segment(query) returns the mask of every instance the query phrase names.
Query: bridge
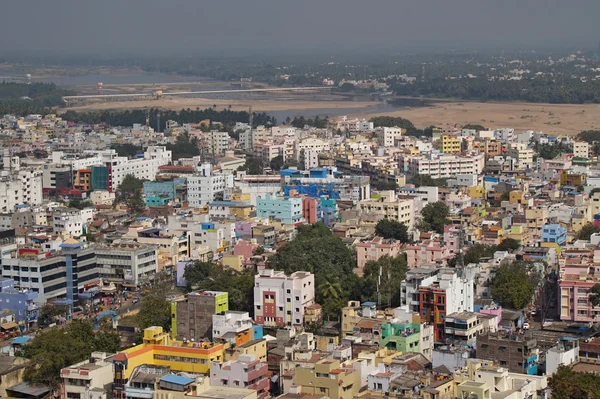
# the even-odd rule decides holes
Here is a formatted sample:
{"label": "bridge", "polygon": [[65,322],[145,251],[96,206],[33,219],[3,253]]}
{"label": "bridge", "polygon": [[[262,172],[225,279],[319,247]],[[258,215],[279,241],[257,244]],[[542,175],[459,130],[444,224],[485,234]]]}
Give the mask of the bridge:
{"label": "bridge", "polygon": [[157,90],[152,92],[140,93],[114,94],[77,95],[73,96],[64,96],[63,99],[67,104],[71,101],[90,99],[127,99],[151,97],[157,99],[168,96],[199,96],[215,94],[244,93],[283,92],[308,91],[318,91],[331,90],[333,87],[323,86],[317,87],[301,87],[279,88],[238,89],[224,90],[189,91],[177,92],[164,92],[161,90]]}

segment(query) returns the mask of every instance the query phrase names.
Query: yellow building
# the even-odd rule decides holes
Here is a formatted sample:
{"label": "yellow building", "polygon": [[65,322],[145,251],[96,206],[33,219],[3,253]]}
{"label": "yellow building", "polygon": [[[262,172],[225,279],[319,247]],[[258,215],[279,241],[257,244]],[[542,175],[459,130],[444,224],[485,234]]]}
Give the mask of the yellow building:
{"label": "yellow building", "polygon": [[225,357],[225,361],[238,360],[240,355],[254,355],[256,359],[262,362],[267,362],[267,349],[266,340],[263,338],[259,339],[256,339],[241,345],[233,347],[227,348],[224,352]]}
{"label": "yellow building", "polygon": [[509,196],[509,200],[510,204],[512,204],[523,203],[524,199],[524,194],[522,191],[518,191],[516,190],[514,191],[510,191]]}
{"label": "yellow building", "polygon": [[573,173],[569,173],[565,170],[563,170],[560,177],[560,182],[561,186],[572,186],[577,187],[581,185],[585,185],[587,180],[587,175],[583,173],[579,174]]}
{"label": "yellow building", "polygon": [[244,267],[243,263],[244,261],[244,256],[240,255],[223,255],[222,259],[222,263],[223,265],[228,267],[237,271],[242,271]]}
{"label": "yellow building", "polygon": [[354,328],[360,321],[362,319],[361,310],[361,306],[359,301],[349,301],[347,306],[342,309],[342,338],[353,334]]}
{"label": "yellow building", "polygon": [[211,361],[224,361],[224,346],[220,344],[193,342],[185,343],[171,339],[169,335],[160,327],[151,327],[144,330],[143,343],[118,353],[113,360],[114,381],[113,398],[124,399],[125,391],[125,385],[136,367],[145,364],[170,367],[173,372],[186,372],[198,374],[209,374]]}
{"label": "yellow building", "polygon": [[432,383],[420,391],[423,399],[453,399],[457,397],[456,394],[457,388],[456,384],[452,378],[444,380],[430,382]]}
{"label": "yellow building", "polygon": [[510,230],[506,236],[506,238],[511,238],[518,241],[520,244],[524,245],[528,243],[530,238],[530,235],[528,230],[526,226],[522,225],[513,225]]}
{"label": "yellow building", "polygon": [[349,368],[342,368],[338,360],[325,359],[318,362],[312,367],[299,367],[295,369],[294,385],[301,387],[301,392],[305,394],[310,394],[325,395],[329,398],[350,399],[359,392],[361,386],[360,371]]}
{"label": "yellow building", "polygon": [[340,341],[338,336],[329,336],[313,335],[316,343],[316,349],[325,352],[332,352],[335,348],[339,346],[339,341]]}
{"label": "yellow building", "polygon": [[468,187],[468,195],[473,199],[483,199],[485,196],[486,192],[483,186],[476,186],[472,187]]}
{"label": "yellow building", "polygon": [[457,154],[461,153],[461,139],[453,135],[441,135],[441,149],[443,153],[457,153]]}
{"label": "yellow building", "polygon": [[210,378],[204,378],[191,385],[189,391],[179,391],[160,389],[155,390],[151,399],[188,399],[192,398],[197,399],[229,399],[233,398],[238,399],[257,399],[258,395],[256,390],[252,389],[225,387],[215,386],[210,386]]}

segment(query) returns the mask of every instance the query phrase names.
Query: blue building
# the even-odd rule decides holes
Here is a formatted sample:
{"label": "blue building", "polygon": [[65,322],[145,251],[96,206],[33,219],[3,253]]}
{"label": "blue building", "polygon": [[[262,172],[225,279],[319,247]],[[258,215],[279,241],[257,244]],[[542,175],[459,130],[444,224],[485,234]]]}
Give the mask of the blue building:
{"label": "blue building", "polygon": [[177,178],[170,181],[146,181],[143,186],[146,206],[162,206],[177,198],[177,187],[186,184],[186,178]]}
{"label": "blue building", "polygon": [[0,278],[0,308],[9,310],[15,314],[15,318],[17,322],[30,323],[37,320],[38,312],[38,306],[35,302],[37,298],[38,294],[30,290],[18,290],[14,288],[14,280],[9,278]]}
{"label": "blue building", "polygon": [[547,224],[543,226],[542,237],[543,243],[555,243],[559,245],[563,245],[566,241],[567,235],[567,229],[558,224]]}
{"label": "blue building", "polygon": [[318,198],[324,196],[333,199],[351,200],[356,201],[370,198],[370,178],[367,176],[345,176],[335,168],[317,168],[307,171],[301,171],[286,169],[280,172],[282,179],[283,187],[283,191],[286,196],[291,195],[292,190],[299,194],[314,198]]}
{"label": "blue building", "polygon": [[256,212],[257,217],[271,217],[280,220],[286,224],[294,224],[304,222],[303,215],[302,198],[292,197],[278,197],[267,194],[266,198],[262,199],[257,199]]}

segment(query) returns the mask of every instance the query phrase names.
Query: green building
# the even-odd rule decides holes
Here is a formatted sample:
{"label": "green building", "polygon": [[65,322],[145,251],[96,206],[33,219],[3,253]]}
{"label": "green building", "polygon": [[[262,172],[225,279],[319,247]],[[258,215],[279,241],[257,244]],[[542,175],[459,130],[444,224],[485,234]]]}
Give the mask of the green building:
{"label": "green building", "polygon": [[421,352],[420,343],[420,325],[412,323],[403,323],[399,324],[393,323],[386,323],[381,326],[382,330],[381,332],[380,345],[382,347],[395,350],[403,353],[412,352]]}

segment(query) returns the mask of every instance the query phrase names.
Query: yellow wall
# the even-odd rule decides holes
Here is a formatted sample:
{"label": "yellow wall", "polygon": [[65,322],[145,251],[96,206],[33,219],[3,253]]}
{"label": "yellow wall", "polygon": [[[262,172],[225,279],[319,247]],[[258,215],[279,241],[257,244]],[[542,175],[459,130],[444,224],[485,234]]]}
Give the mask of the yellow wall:
{"label": "yellow wall", "polygon": [[256,359],[263,362],[267,360],[267,347],[265,339],[258,339],[260,340],[255,340],[240,346],[226,350],[225,353],[225,361],[233,360],[237,360],[240,355],[254,355]]}
{"label": "yellow wall", "polygon": [[240,255],[224,255],[222,259],[222,263],[223,265],[228,267],[237,271],[241,271],[243,267],[243,263],[244,257]]}

